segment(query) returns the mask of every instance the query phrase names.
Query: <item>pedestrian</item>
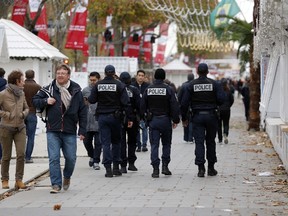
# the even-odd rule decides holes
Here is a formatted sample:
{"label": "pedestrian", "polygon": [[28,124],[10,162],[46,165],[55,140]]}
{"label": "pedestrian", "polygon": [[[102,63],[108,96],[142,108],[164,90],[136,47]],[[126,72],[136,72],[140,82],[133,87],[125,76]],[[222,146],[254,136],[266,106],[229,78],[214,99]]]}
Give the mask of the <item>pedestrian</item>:
{"label": "pedestrian", "polygon": [[[140,129],[137,135],[137,147],[136,151],[139,152],[144,152],[148,151],[147,145],[148,137],[148,132],[147,128],[143,119],[140,119],[139,126]],[[145,82],[145,76],[146,72],[143,70],[141,69],[137,71],[136,77],[136,81],[131,83],[133,84],[132,85],[138,88],[140,92],[140,96],[142,99],[143,94],[146,89],[150,84],[147,82]],[[142,136],[141,135],[141,130],[142,132]],[[141,143],[141,138],[142,138],[142,142]]]}
{"label": "pedestrian", "polygon": [[[88,96],[88,101],[92,104],[98,102],[96,112],[96,118],[98,119],[100,136],[100,141],[102,145],[103,151],[103,163],[106,170],[105,177],[121,176],[122,174],[119,168],[121,161],[121,129],[123,117],[123,111],[125,112],[128,119],[127,127],[129,128],[133,125],[130,114],[131,112],[131,108],[129,98],[124,84],[114,78],[115,72],[115,67],[111,65],[107,65],[104,70],[105,74],[105,78],[102,80],[97,82],[93,88],[89,97]],[[112,170],[111,165],[113,162],[113,172]]]}
{"label": "pedestrian", "polygon": [[[135,153],[137,145],[137,135],[139,130],[140,102],[141,99],[139,90],[134,86],[131,85],[131,77],[129,73],[127,72],[122,72],[120,75],[120,81],[125,84],[128,95],[130,99],[130,102],[132,110],[132,115],[131,115],[133,123],[132,127],[130,128],[127,127],[127,122],[124,122],[123,129],[122,127],[121,149],[121,160],[122,158],[121,166],[121,172],[123,173],[127,173],[127,161],[128,163],[128,170],[132,171],[136,171],[138,170],[135,165],[135,161],[137,160],[137,157]],[[126,133],[127,135],[127,141],[126,138]],[[127,154],[128,152],[128,156],[127,158]]]}
{"label": "pedestrian", "polygon": [[223,90],[218,82],[207,77],[208,72],[208,65],[204,63],[200,63],[197,72],[199,77],[191,82],[188,87],[184,94],[183,98],[181,102],[181,110],[183,126],[186,127],[188,126],[187,112],[190,104],[192,109],[193,114],[192,118],[193,128],[193,133],[195,141],[195,153],[196,157],[195,159],[195,163],[198,167],[198,177],[205,177],[205,148],[204,144],[206,141],[206,155],[208,162],[208,175],[213,176],[217,175],[217,171],[215,170],[214,165],[217,161],[216,152],[216,146],[215,139],[218,125],[217,106],[221,105],[223,98]]}
{"label": "pedestrian", "polygon": [[[97,72],[91,72],[89,75],[89,80],[90,84],[82,90],[82,92],[85,102],[87,106],[87,122],[86,133],[85,137],[83,141],[85,147],[87,151],[88,156],[90,157],[89,162],[89,166],[94,168],[96,170],[100,170],[100,166],[99,164],[101,160],[100,159],[102,148],[100,141],[99,132],[99,126],[98,121],[97,121],[95,116],[97,105],[97,103],[91,105],[88,101],[88,97],[90,96],[91,92],[92,89],[95,85],[101,78],[99,73]],[[94,147],[93,144],[93,139],[94,141]]]}
{"label": "pedestrian", "polygon": [[246,121],[249,121],[249,117],[250,101],[250,90],[249,86],[250,80],[247,76],[245,80],[245,81],[240,91],[241,91],[242,98],[245,110],[245,115]]}
{"label": "pedestrian", "polygon": [[[190,105],[187,114],[187,118],[189,121],[189,122],[187,127],[183,127],[183,132],[184,136],[183,137],[184,141],[190,143],[194,143],[193,133],[192,122],[192,111]],[[177,96],[178,96],[179,103],[181,104],[182,98],[183,100],[183,95],[186,89],[189,85],[189,84],[193,79],[194,81],[194,75],[195,74],[191,73],[187,75],[187,81],[182,84],[179,91]]]}
{"label": "pedestrian", "polygon": [[[47,86],[45,88],[48,92],[50,88],[52,97],[48,97],[44,91],[39,91],[33,98],[33,105],[40,110],[47,106],[46,112],[47,112],[46,130],[47,136],[47,143],[49,162],[50,179],[52,188],[49,193],[59,193],[62,188],[66,191],[69,187],[76,162],[77,142],[77,125],[79,128],[78,134],[81,140],[85,139],[87,119],[87,112],[80,86],[75,82],[70,79],[71,71],[68,65],[64,64],[60,64],[56,68],[55,74],[56,78],[50,83],[51,87]],[[60,161],[60,153],[61,149],[65,160],[63,172],[63,181],[62,176]]]}
{"label": "pedestrian", "polygon": [[[7,84],[7,80],[4,78],[5,72],[6,71],[2,68],[0,68],[0,92],[4,90],[5,89]],[[0,163],[1,165],[2,153],[2,146],[0,142]],[[0,119],[1,121],[1,117]]]}
{"label": "pedestrian", "polygon": [[142,99],[140,108],[142,117],[145,113],[146,119],[149,129],[149,135],[151,147],[151,164],[153,168],[152,178],[159,178],[159,169],[160,163],[159,154],[159,150],[160,138],[162,145],[162,174],[167,175],[172,175],[171,171],[169,170],[168,165],[171,160],[171,156],[172,129],[176,128],[180,120],[179,116],[180,114],[179,104],[177,100],[176,94],[172,88],[164,82],[166,76],[166,72],[161,68],[157,68],[154,75],[155,80],[153,84],[148,87],[145,91]]}
{"label": "pedestrian", "polygon": [[5,90],[0,92],[0,115],[1,119],[0,126],[0,141],[2,145],[2,154],[3,152],[1,167],[1,171],[2,189],[9,189],[9,169],[12,151],[12,146],[13,142],[15,143],[16,155],[16,161],[15,184],[15,189],[26,189],[26,185],[23,183],[24,167],[25,153],[26,137],[26,133],[24,119],[28,115],[29,109],[25,99],[24,90],[23,92],[24,84],[24,77],[23,73],[19,70],[13,70],[8,77],[8,84]]}
{"label": "pedestrian", "polygon": [[25,118],[26,130],[27,140],[26,144],[25,163],[33,163],[32,155],[34,146],[35,135],[37,126],[37,121],[36,110],[32,103],[32,98],[41,88],[41,86],[35,82],[34,78],[36,73],[32,70],[28,70],[24,73],[26,78],[24,88],[25,98],[27,103],[29,107],[29,113],[27,117]]}
{"label": "pedestrian", "polygon": [[[218,136],[219,144],[222,144],[223,138],[224,135],[224,143],[228,145],[229,126],[230,117],[231,113],[231,106],[233,105],[234,101],[234,96],[232,93],[228,83],[228,80],[224,78],[222,78],[221,81],[221,85],[224,91],[224,98],[223,102],[218,108],[219,115],[218,128]],[[222,136],[222,132],[223,130],[223,134]]]}

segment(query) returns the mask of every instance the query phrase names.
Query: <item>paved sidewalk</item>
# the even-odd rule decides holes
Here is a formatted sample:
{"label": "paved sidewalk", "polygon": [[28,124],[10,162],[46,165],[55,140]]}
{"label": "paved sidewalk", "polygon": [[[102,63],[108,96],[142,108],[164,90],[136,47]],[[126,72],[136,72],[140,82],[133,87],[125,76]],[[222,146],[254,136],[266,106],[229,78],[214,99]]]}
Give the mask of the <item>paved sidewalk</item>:
{"label": "paved sidewalk", "polygon": [[[281,162],[264,133],[258,132],[247,132],[244,117],[243,105],[240,100],[236,100],[232,110],[232,116],[230,128],[229,144],[217,145],[217,152],[218,162],[215,167],[218,171],[218,175],[214,177],[197,178],[197,168],[194,164],[194,144],[189,144],[182,141],[183,134],[181,124],[174,130],[171,162],[169,166],[173,174],[172,176],[161,175],[159,179],[151,178],[152,168],[150,164],[150,157],[149,152],[143,152],[137,153],[138,160],[136,162],[139,172],[129,172],[120,177],[104,178],[105,171],[102,165],[98,172],[88,166],[88,159],[83,145],[79,140],[78,157],[75,171],[71,181],[71,185],[68,191],[57,194],[49,194],[50,186],[49,178],[42,180],[28,190],[20,192],[12,196],[0,201],[0,215],[19,216],[25,215],[34,216],[44,216],[59,215],[63,216],[98,215],[148,216],[153,215],[175,215],[184,216],[188,215],[205,216],[218,216],[232,215],[255,216],[288,215],[287,178],[286,172],[281,169]],[[25,179],[27,180],[48,169],[45,134],[39,134],[36,139],[37,145],[34,152],[35,163],[25,165]],[[57,211],[52,208],[57,204],[61,205],[61,209]],[[0,193],[6,192],[0,189]]]}

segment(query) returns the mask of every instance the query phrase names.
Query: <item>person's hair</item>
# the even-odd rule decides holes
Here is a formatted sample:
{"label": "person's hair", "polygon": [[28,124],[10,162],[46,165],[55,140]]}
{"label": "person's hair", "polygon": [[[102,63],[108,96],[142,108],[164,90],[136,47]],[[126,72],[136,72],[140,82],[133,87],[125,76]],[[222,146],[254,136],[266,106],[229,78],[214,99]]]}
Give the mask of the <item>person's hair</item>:
{"label": "person's hair", "polygon": [[0,77],[4,77],[5,73],[5,70],[2,68],[0,68]]}
{"label": "person's hair", "polygon": [[64,64],[61,64],[56,67],[56,72],[61,69],[63,69],[69,72],[67,73],[70,74],[71,72],[71,71],[68,65]]}
{"label": "person's hair", "polygon": [[27,70],[25,73],[26,78],[29,79],[33,79],[35,75],[35,72],[32,70]]}
{"label": "person's hair", "polygon": [[17,80],[18,80],[20,81],[22,76],[23,76],[25,75],[21,72],[23,71],[17,70],[13,70],[8,76],[8,83],[11,84],[17,84]]}
{"label": "person's hair", "polygon": [[137,72],[137,76],[139,73],[143,73],[145,77],[146,74],[144,70],[143,69],[139,69]]}
{"label": "person's hair", "polygon": [[95,77],[99,80],[101,77],[99,73],[95,71],[94,71],[90,73],[89,76],[89,77],[93,76],[91,77]]}
{"label": "person's hair", "polygon": [[194,80],[194,74],[192,73],[187,75],[187,80],[190,81]]}

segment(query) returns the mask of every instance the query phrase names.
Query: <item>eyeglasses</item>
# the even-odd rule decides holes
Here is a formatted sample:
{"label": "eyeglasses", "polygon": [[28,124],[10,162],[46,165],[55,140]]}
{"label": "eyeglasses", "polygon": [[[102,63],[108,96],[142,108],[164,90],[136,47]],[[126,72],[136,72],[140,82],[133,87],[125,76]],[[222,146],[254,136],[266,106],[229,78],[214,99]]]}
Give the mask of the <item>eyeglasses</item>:
{"label": "eyeglasses", "polygon": [[56,73],[57,76],[63,76],[68,75],[68,73]]}

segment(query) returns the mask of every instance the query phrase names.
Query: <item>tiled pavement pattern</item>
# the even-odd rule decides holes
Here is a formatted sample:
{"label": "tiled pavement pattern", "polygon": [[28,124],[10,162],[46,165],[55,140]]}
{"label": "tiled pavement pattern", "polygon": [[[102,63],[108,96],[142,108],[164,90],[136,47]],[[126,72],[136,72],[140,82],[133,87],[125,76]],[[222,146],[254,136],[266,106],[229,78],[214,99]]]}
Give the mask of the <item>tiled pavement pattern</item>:
{"label": "tiled pavement pattern", "polygon": [[[229,144],[217,145],[217,152],[218,162],[215,167],[218,171],[218,175],[214,177],[197,178],[197,168],[194,164],[194,145],[182,142],[182,128],[179,124],[173,135],[172,158],[169,166],[173,176],[165,176],[161,174],[159,179],[151,178],[152,168],[150,164],[150,157],[149,152],[138,152],[136,164],[139,172],[129,172],[120,177],[104,178],[105,171],[103,165],[99,171],[94,170],[88,166],[88,160],[83,144],[79,141],[77,165],[68,191],[57,194],[50,194],[49,178],[45,178],[37,183],[28,190],[20,192],[0,201],[0,215],[14,216],[50,216],[54,215],[69,216],[119,215],[124,216],[178,215],[183,216],[189,215],[202,216],[221,216],[232,215],[255,216],[288,215],[287,174],[279,166],[281,162],[263,132],[247,132],[242,101],[238,98],[233,106],[229,138]],[[37,134],[36,141],[37,145],[34,152],[34,163],[25,165],[25,181],[31,180],[40,173],[48,169],[48,164],[46,146],[46,133]],[[15,160],[12,160],[11,171],[11,180],[14,176]],[[53,209],[56,204],[62,205],[59,211]],[[7,195],[7,191],[1,189],[0,193]],[[11,188],[15,181],[10,181]]]}

